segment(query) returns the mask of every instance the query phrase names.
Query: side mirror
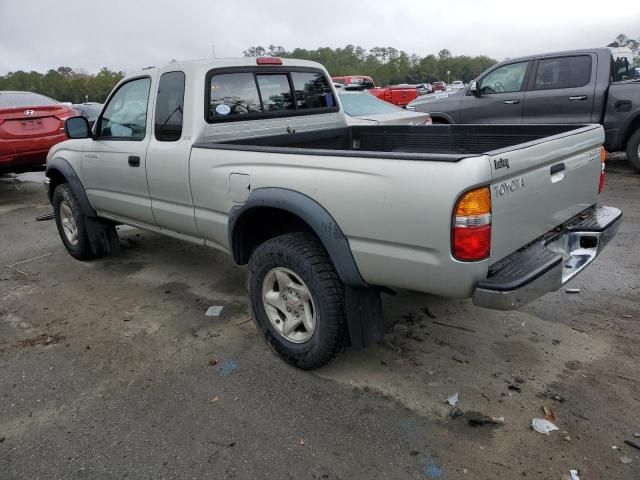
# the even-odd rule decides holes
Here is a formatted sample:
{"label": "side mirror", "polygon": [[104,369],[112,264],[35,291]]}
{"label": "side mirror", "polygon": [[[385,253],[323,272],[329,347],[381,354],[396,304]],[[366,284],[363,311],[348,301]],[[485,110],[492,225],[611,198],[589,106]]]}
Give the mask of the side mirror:
{"label": "side mirror", "polygon": [[477,82],[475,80],[471,82],[469,89],[469,93],[475,95],[473,96],[478,96],[480,95],[480,91],[478,88]]}
{"label": "side mirror", "polygon": [[91,138],[92,136],[90,127],[88,121],[85,117],[79,116],[68,118],[65,122],[64,127],[65,133],[69,139],[78,139]]}

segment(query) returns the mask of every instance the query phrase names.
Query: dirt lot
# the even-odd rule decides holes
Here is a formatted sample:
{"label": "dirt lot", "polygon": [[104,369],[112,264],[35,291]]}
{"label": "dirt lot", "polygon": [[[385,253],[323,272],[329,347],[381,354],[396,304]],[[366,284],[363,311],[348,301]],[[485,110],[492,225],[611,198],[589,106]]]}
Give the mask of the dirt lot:
{"label": "dirt lot", "polygon": [[[385,298],[385,317],[397,323],[381,345],[360,352],[348,352],[320,371],[302,372],[283,364],[263,345],[249,316],[243,272],[224,254],[129,228],[120,232],[123,249],[117,255],[88,263],[75,262],[63,249],[53,222],[36,222],[35,217],[50,210],[36,174],[20,178],[0,177],[0,475],[3,479],[142,478],[267,478],[566,479],[571,468],[580,470],[580,479],[640,479],[640,451],[622,443],[640,429],[640,175],[632,174],[623,161],[612,161],[603,203],[622,208],[626,217],[618,235],[598,261],[569,285],[580,293],[555,292],[516,312],[497,312],[475,308],[469,301],[449,300],[407,292]],[[560,430],[546,436],[529,429],[533,417],[543,417],[542,405],[554,410]],[[471,411],[504,418],[503,425],[469,426]],[[463,416],[453,419],[443,399],[457,391]],[[203,315],[212,304],[225,307],[218,318]]]}

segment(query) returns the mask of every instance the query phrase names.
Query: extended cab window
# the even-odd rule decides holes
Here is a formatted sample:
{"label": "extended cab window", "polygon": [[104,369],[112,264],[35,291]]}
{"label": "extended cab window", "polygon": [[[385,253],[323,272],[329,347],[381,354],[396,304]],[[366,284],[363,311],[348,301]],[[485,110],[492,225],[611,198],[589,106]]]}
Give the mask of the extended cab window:
{"label": "extended cab window", "polygon": [[589,83],[591,79],[592,63],[590,55],[581,55],[579,56],[573,56],[543,59],[539,61],[534,83],[534,90],[542,90],[583,87]]}
{"label": "extended cab window", "polygon": [[288,79],[288,75],[284,74],[258,74],[257,79],[262,101],[264,111],[282,111],[295,109],[293,102],[290,85]]}
{"label": "extended cab window", "polygon": [[335,101],[332,90],[325,76],[319,73],[309,72],[292,72],[291,76],[295,92],[297,108],[301,109],[320,108],[329,108],[335,106]]}
{"label": "extended cab window", "polygon": [[299,70],[290,71],[257,69],[245,72],[215,74],[208,76],[209,94],[207,109],[207,121],[212,122],[299,115],[325,111],[337,111],[338,107],[330,83],[322,72]]}
{"label": "extended cab window", "polygon": [[100,137],[106,139],[142,140],[145,136],[149,92],[151,80],[147,77],[130,81],[122,85],[116,92],[109,101],[100,120],[98,132]]}
{"label": "extended cab window", "polygon": [[483,78],[480,83],[480,92],[484,94],[507,93],[521,91],[528,64],[526,61],[501,66],[492,71]]}
{"label": "extended cab window", "polygon": [[155,122],[155,136],[158,141],[176,141],[181,138],[183,121],[184,96],[185,84],[185,76],[183,72],[176,71],[165,73],[160,77],[156,101]]}

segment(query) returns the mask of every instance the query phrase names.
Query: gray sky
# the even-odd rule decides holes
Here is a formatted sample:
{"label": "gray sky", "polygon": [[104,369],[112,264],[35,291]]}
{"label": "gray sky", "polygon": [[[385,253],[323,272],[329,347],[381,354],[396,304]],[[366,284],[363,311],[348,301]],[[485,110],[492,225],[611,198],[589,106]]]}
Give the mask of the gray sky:
{"label": "gray sky", "polygon": [[161,66],[170,61],[211,56],[213,43],[218,57],[242,56],[242,50],[250,46],[274,44],[288,48],[342,47],[350,43],[369,49],[376,46],[390,46],[423,56],[447,48],[454,54],[488,55],[499,60],[531,53],[607,45],[619,33],[640,38],[640,0],[595,1],[538,0],[534,2],[494,0],[327,0],[321,1],[249,0],[109,0],[97,2],[89,0],[0,0],[0,74],[18,70],[44,71],[64,65],[95,72],[104,66],[129,71],[150,65]]}

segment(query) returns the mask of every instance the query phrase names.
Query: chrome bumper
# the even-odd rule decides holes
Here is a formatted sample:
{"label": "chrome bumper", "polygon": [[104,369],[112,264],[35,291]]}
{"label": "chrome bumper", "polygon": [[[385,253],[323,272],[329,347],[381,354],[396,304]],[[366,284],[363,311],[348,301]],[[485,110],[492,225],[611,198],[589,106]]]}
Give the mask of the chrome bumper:
{"label": "chrome bumper", "polygon": [[598,207],[589,209],[525,248],[507,257],[491,267],[488,279],[479,282],[473,295],[474,304],[482,307],[503,310],[515,309],[551,291],[557,290],[583,270],[598,256],[606,245],[616,234],[621,223],[622,211],[612,207]]}

